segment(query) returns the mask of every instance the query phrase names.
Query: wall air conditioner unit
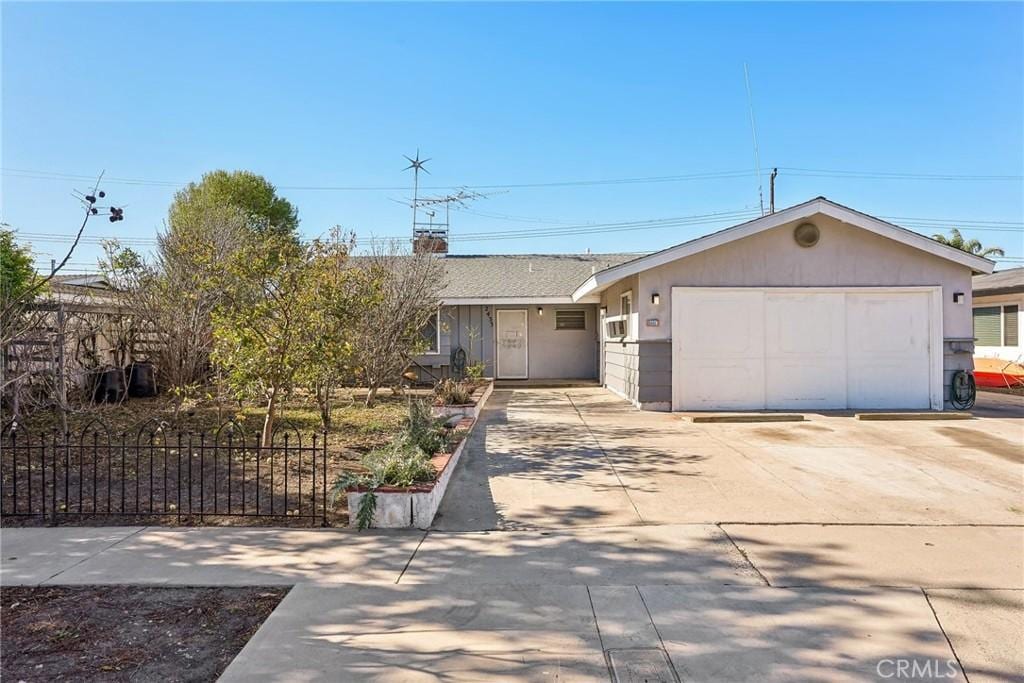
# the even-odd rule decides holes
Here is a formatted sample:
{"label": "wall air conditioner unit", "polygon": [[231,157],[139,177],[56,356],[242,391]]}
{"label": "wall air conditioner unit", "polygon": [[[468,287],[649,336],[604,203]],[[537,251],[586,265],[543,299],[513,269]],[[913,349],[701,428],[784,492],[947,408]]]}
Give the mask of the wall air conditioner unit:
{"label": "wall air conditioner unit", "polygon": [[606,321],[606,338],[624,338],[626,335],[626,321],[622,319],[612,319]]}

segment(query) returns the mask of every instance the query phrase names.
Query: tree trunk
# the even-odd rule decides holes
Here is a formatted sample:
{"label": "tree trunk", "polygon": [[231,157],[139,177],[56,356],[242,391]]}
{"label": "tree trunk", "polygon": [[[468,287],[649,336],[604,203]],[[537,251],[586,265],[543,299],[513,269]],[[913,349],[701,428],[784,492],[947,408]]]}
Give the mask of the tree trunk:
{"label": "tree trunk", "polygon": [[375,401],[379,385],[375,384],[369,384],[367,395],[365,401],[365,407],[370,408],[374,406]]}
{"label": "tree trunk", "polygon": [[331,386],[328,382],[316,383],[316,398],[320,412],[323,430],[329,429],[331,421]]}
{"label": "tree trunk", "polygon": [[263,427],[261,441],[263,447],[270,447],[272,443],[273,430],[277,407],[278,389],[276,386],[271,389],[267,404],[267,412]]}

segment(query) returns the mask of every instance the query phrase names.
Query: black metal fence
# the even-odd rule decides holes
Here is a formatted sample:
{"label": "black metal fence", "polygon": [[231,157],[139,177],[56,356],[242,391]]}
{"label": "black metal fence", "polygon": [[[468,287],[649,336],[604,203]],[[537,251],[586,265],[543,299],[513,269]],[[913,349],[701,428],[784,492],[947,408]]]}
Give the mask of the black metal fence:
{"label": "black metal fence", "polygon": [[328,522],[328,481],[326,434],[301,435],[294,427],[282,427],[275,431],[270,445],[263,446],[258,435],[250,436],[235,422],[228,422],[212,433],[169,432],[163,424],[147,423],[135,433],[114,435],[103,423],[96,420],[75,434],[33,433],[17,423],[9,423],[0,432],[0,517],[38,517],[50,524],[91,517],[160,518],[173,523],[232,523],[230,519],[247,518],[253,524],[273,517],[277,523],[285,519],[326,526]]}

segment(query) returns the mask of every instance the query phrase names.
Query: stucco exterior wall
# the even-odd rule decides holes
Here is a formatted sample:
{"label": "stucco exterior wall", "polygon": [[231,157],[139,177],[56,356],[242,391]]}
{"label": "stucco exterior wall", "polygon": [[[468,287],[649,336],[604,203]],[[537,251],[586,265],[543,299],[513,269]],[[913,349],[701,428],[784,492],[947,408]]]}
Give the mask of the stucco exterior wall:
{"label": "stucco exterior wall", "polygon": [[[802,248],[791,237],[797,221],[640,273],[638,293],[634,298],[642,320],[658,318],[661,324],[657,328],[640,326],[640,339],[665,339],[671,337],[671,286],[678,286],[826,286],[891,286],[938,285],[943,287],[943,329],[945,338],[973,338],[971,269],[818,214],[812,221],[820,229],[820,239],[816,247]],[[952,292],[965,292],[965,301],[960,304],[953,303]],[[650,304],[651,293],[661,294],[661,305]]]}
{"label": "stucco exterior wall", "polygon": [[[598,314],[596,304],[542,305],[543,314],[538,313],[538,304],[523,305],[463,305],[442,307],[440,318],[440,348],[438,354],[425,354],[417,359],[420,364],[435,368],[438,375],[446,375],[452,349],[462,347],[467,353],[467,365],[480,361],[484,363],[486,376],[494,376],[496,347],[495,340],[496,310],[524,309],[528,311],[528,371],[530,379],[595,379],[598,375]],[[555,330],[556,310],[581,310],[585,312],[586,326],[585,330]]]}
{"label": "stucco exterior wall", "polygon": [[[617,350],[605,354],[606,385],[638,405],[659,409],[671,403],[671,362],[662,367],[657,360],[669,344],[654,345],[649,342],[671,340],[671,292],[673,286],[827,287],[832,286],[942,286],[943,334],[943,396],[948,400],[949,379],[955,370],[972,368],[970,340],[973,334],[970,269],[820,214],[811,220],[821,230],[818,244],[810,248],[800,247],[791,237],[800,220],[642,272],[612,285],[602,295],[602,306],[607,306],[608,316],[617,315],[621,291],[632,289],[637,341],[630,349],[636,356],[631,366],[623,365],[624,352]],[[964,292],[963,303],[953,303],[953,292]],[[618,368],[635,367],[635,376]],[[659,294],[660,304],[651,302],[654,293]]]}

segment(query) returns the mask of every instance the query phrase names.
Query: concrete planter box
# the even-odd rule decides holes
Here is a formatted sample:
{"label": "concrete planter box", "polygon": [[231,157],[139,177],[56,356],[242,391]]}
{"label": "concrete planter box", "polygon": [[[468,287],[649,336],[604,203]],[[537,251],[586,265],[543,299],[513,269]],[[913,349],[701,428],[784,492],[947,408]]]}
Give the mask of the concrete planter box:
{"label": "concrete planter box", "polygon": [[477,388],[472,396],[474,403],[458,405],[436,405],[432,406],[432,414],[436,417],[448,417],[457,416],[477,418],[485,403],[493,390],[494,382],[490,380],[486,385]]}
{"label": "concrete planter box", "polygon": [[[476,424],[476,418],[492,391],[493,383],[488,383],[473,406],[465,406],[474,410],[473,414],[464,417],[458,428],[465,430],[465,434],[451,454],[439,454],[432,459],[439,474],[434,482],[407,488],[383,487],[375,490],[377,504],[371,528],[409,528],[426,529],[430,527],[447,488],[449,482]],[[348,491],[349,527],[356,527],[355,512],[365,491]]]}

